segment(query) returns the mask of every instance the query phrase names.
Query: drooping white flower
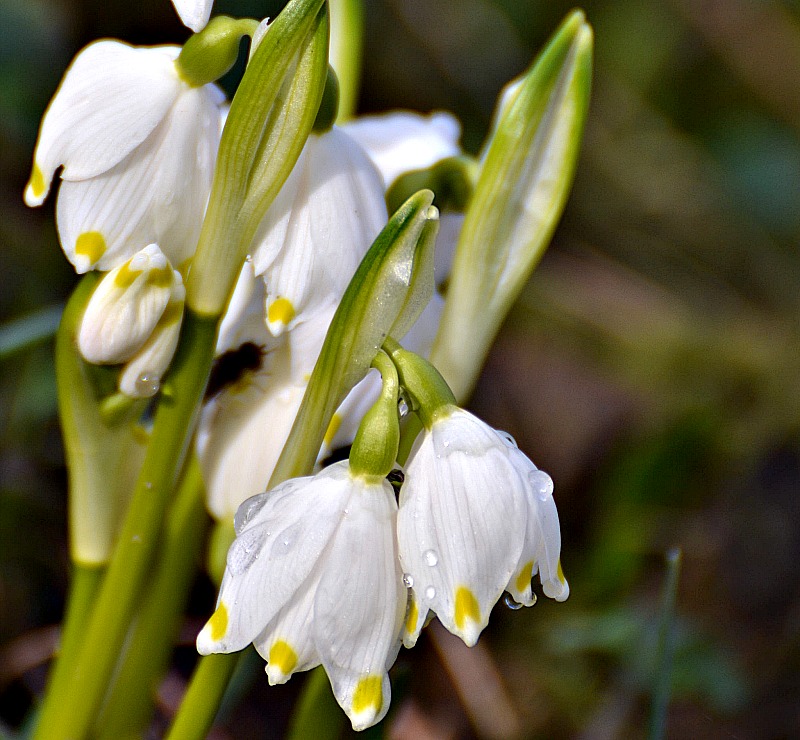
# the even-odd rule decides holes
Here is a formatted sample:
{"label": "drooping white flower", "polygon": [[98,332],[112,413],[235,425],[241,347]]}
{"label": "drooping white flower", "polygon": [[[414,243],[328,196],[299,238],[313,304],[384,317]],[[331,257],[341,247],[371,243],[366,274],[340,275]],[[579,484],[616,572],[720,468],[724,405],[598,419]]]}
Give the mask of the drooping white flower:
{"label": "drooping white flower", "polygon": [[387,220],[383,188],[378,173],[361,147],[340,129],[334,127],[326,132],[310,136],[295,167],[264,218],[255,241],[253,256],[256,274],[263,277],[267,287],[266,313],[268,328],[276,336],[326,305],[337,305],[365,253]]}
{"label": "drooping white flower", "polygon": [[458,143],[461,131],[460,122],[452,115],[445,112],[435,112],[426,116],[408,111],[397,111],[387,114],[361,117],[345,124],[342,128],[364,148],[380,172],[386,189],[401,175],[412,171],[426,169],[444,159],[458,155],[462,152]]}
{"label": "drooping white flower", "polygon": [[196,33],[203,29],[208,22],[213,4],[213,0],[172,0],[175,9],[180,18],[182,23]]}
{"label": "drooping white flower", "polygon": [[531,577],[538,572],[545,595],[562,602],[570,591],[559,566],[560,532],[550,477],[536,468],[507,435],[502,434],[464,410],[451,406],[438,414],[430,427],[418,436],[410,456],[400,494],[398,536],[401,564],[413,591],[403,639],[407,646],[415,644],[430,609],[448,630],[462,638],[466,644],[472,646],[487,623],[491,609],[505,589],[521,604],[532,605]]}
{"label": "drooping white flower", "polygon": [[248,500],[237,513],[235,523],[237,538],[229,551],[216,611],[197,638],[197,650],[202,654],[239,651],[252,642],[268,663],[266,669],[271,684],[283,683],[295,672],[323,664],[336,697],[357,731],[377,723],[386,714],[391,697],[387,671],[397,656],[407,596],[398,562],[395,529],[397,506],[392,489],[386,480],[354,476],[347,461],[330,466],[314,476],[290,480],[270,491]]}
{"label": "drooping white flower", "polygon": [[118,41],[106,40],[90,43],[72,62],[43,119],[35,152],[32,174],[25,191],[26,204],[37,207],[46,199],[55,170],[63,164],[57,207],[58,232],[64,252],[80,274],[92,269],[107,271],[123,263],[145,244],[158,243],[172,264],[179,268],[194,253],[208,197],[220,135],[220,108],[225,98],[215,85],[192,87],[180,77],[176,64],[180,46],[134,47]]}

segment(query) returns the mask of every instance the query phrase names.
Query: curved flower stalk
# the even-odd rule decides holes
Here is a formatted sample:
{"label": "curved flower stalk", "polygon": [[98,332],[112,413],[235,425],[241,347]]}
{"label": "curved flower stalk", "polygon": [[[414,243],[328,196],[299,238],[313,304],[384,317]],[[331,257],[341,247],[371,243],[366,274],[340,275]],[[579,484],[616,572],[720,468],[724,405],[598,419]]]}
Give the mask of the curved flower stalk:
{"label": "curved flower stalk", "polygon": [[56,169],[63,165],[57,208],[58,229],[63,250],[79,274],[94,269],[108,271],[120,265],[146,244],[158,243],[172,264],[181,269],[195,250],[210,188],[220,135],[220,110],[225,97],[214,84],[194,86],[184,80],[176,64],[180,46],[134,47],[118,41],[104,40],[89,44],[72,62],[43,119],[35,152],[33,170],[24,194],[27,205],[38,206],[46,199]]}
{"label": "curved flower stalk", "polygon": [[471,647],[487,624],[492,607],[504,591],[528,607],[536,601],[531,589],[531,577],[538,573],[545,595],[563,602],[570,592],[559,565],[560,533],[557,511],[552,495],[553,481],[527,458],[509,438],[462,409],[453,407],[437,416],[431,427],[418,436],[407,464],[406,479],[401,489],[398,528],[400,559],[413,595],[403,639],[407,647],[415,644],[429,610],[434,611],[444,626]]}
{"label": "curved flower stalk", "polygon": [[173,5],[182,23],[196,33],[203,29],[208,22],[213,4],[213,0],[172,0]]}
{"label": "curved flower stalk", "polygon": [[237,514],[235,524],[237,539],[229,551],[216,611],[196,639],[200,654],[238,651],[252,642],[267,662],[266,671],[271,684],[286,682],[294,672],[324,665],[336,697],[357,731],[380,721],[389,709],[390,689],[387,673],[398,652],[407,594],[399,567],[394,529],[397,506],[391,485],[384,478],[354,475],[347,460],[329,467],[312,477],[292,479],[246,502]]}

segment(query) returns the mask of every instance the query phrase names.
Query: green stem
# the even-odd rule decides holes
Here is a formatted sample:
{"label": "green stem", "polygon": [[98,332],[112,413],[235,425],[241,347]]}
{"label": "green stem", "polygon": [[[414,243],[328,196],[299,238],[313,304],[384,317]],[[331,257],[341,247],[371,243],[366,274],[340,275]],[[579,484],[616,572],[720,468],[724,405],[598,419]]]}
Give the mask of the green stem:
{"label": "green stem", "polygon": [[37,738],[86,738],[106,691],[129,628],[143,582],[152,564],[159,540],[162,522],[189,442],[212,362],[218,317],[200,317],[187,309],[180,345],[157,410],[151,439],[131,503],[91,619],[86,628],[84,645],[64,687],[48,706],[53,710],[43,715],[36,734]]}
{"label": "green stem", "polygon": [[344,716],[332,693],[327,675],[322,667],[318,667],[308,675],[296,707],[287,736],[288,740],[305,740],[310,737],[319,740],[335,740],[340,736],[344,721]]}
{"label": "green stem", "polygon": [[158,684],[166,670],[175,640],[180,628],[185,603],[193,580],[192,576],[201,550],[208,524],[204,503],[204,488],[200,466],[193,455],[189,461],[168,520],[152,585],[148,590],[131,635],[126,644],[126,651],[109,699],[96,724],[96,738],[110,738],[142,736],[151,718]]}
{"label": "green stem", "polygon": [[205,738],[213,723],[230,679],[236,668],[241,654],[214,654],[202,657],[199,662],[166,740],[190,740],[194,738]]}
{"label": "green stem", "polygon": [[69,680],[70,670],[82,642],[83,630],[100,587],[105,570],[104,566],[93,566],[74,563],[68,602],[63,622],[58,654],[49,677],[48,687],[36,724],[40,724],[42,716],[52,711],[50,704],[54,701],[53,697],[63,692],[65,682]]}

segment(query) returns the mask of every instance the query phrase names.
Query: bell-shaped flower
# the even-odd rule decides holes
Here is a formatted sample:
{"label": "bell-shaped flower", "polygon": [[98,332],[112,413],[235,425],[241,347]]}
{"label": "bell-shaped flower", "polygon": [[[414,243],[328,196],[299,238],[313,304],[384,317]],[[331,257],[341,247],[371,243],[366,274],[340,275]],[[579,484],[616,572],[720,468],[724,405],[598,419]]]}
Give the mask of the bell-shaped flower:
{"label": "bell-shaped flower", "polygon": [[196,33],[203,29],[208,22],[213,4],[213,0],[172,0],[175,9],[183,24]]}
{"label": "bell-shaped flower", "polygon": [[380,177],[370,160],[358,144],[339,128],[335,127],[328,131],[310,136],[296,165],[264,218],[255,241],[253,256],[256,274],[263,277],[267,287],[266,314],[268,327],[275,337],[307,316],[315,314],[324,306],[338,303],[361,260],[387,220],[384,192]]}
{"label": "bell-shaped flower", "polygon": [[408,111],[397,111],[387,114],[361,117],[345,124],[342,128],[362,146],[379,170],[387,188],[401,175],[412,171],[426,169],[444,159],[458,155],[462,152],[458,143],[461,131],[460,123],[453,115],[445,112],[435,112],[426,116]]}
{"label": "bell-shaped flower", "polygon": [[448,630],[462,638],[467,645],[473,645],[488,622],[490,611],[504,590],[523,605],[534,603],[530,578],[538,572],[545,595],[562,602],[570,592],[559,565],[560,531],[550,477],[536,468],[507,435],[497,431],[464,410],[449,405],[436,414],[430,428],[420,434],[412,449],[400,494],[398,532],[401,565],[412,593],[403,639],[407,646],[415,644],[430,609]]}
{"label": "bell-shaped flower", "polygon": [[236,539],[229,551],[216,611],[196,639],[200,654],[237,652],[251,643],[268,662],[266,669],[271,684],[283,683],[295,672],[323,664],[337,700],[357,731],[377,723],[386,714],[391,699],[387,671],[397,656],[407,598],[398,561],[395,531],[397,506],[391,485],[381,476],[354,476],[347,460],[324,469],[315,476],[290,480],[243,503],[235,518]]}
{"label": "bell-shaped flower", "polygon": [[158,242],[173,265],[180,268],[194,253],[208,197],[220,136],[220,108],[225,98],[215,85],[192,86],[181,77],[175,63],[180,46],[134,47],[118,41],[104,40],[90,44],[74,59],[44,116],[36,145],[32,175],[24,193],[27,205],[38,206],[45,200],[57,168],[63,165],[57,208],[58,230],[63,250],[79,274],[92,269],[111,270],[126,261],[144,244]]}
{"label": "bell-shaped flower", "polygon": [[121,265],[105,274],[96,287],[87,305],[78,334],[78,345],[81,353],[88,362],[99,364],[116,364],[128,361],[139,351],[151,335],[169,303],[174,283],[183,281],[156,244],[150,244]]}

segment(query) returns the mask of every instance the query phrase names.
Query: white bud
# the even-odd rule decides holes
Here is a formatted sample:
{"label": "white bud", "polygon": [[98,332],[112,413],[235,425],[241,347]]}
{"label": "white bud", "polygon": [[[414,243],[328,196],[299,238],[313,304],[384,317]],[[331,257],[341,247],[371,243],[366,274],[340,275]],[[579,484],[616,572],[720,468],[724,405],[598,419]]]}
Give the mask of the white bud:
{"label": "white bud", "polygon": [[81,353],[87,361],[98,364],[114,364],[128,361],[141,349],[153,332],[170,300],[173,287],[180,278],[156,244],[151,244],[138,252],[128,261],[107,273],[101,280],[90,299],[82,320],[78,336],[78,345]]}

